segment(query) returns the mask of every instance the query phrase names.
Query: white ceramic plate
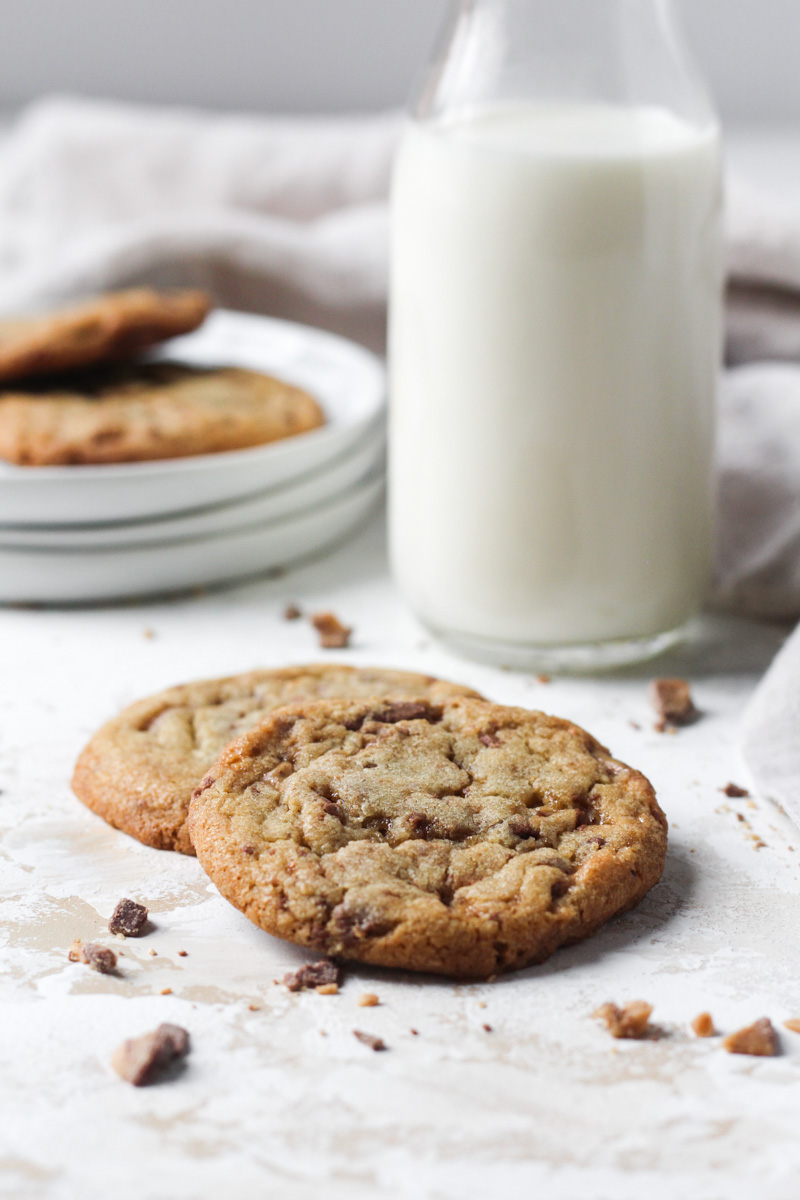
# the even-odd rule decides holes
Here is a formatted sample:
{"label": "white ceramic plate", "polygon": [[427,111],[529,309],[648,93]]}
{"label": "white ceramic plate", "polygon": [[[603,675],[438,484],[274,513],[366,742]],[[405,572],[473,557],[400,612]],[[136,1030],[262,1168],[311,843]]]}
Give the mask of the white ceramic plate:
{"label": "white ceramic plate", "polygon": [[206,537],[279,521],[338,498],[351,488],[369,476],[374,476],[384,466],[385,432],[381,429],[372,431],[332,463],[301,477],[298,481],[242,500],[182,515],[139,522],[111,523],[92,526],[51,526],[44,528],[34,526],[0,527],[0,549],[13,547],[56,551],[105,548],[122,549],[126,546],[147,545]]}
{"label": "white ceramic plate", "polygon": [[271,373],[311,392],[324,409],[328,423],[322,428],[272,444],[239,451],[156,462],[98,466],[20,467],[0,462],[0,525],[51,525],[130,521],[186,512],[232,501],[282,485],[332,461],[383,421],[386,388],[384,368],[378,358],[354,343],[320,330],[255,315],[216,310],[199,331],[165,344],[156,356],[199,365],[237,365]]}
{"label": "white ceramic plate", "polygon": [[58,604],[105,601],[157,594],[248,577],[305,559],[344,539],[362,522],[379,498],[384,484],[381,471],[334,500],[269,525],[234,530],[209,537],[144,546],[64,551],[0,547],[0,602]]}

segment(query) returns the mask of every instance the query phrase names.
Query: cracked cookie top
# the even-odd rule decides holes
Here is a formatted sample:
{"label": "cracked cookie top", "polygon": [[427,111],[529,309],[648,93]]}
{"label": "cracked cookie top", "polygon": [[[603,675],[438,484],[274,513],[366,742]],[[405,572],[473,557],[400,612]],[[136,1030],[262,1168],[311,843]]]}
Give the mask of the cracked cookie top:
{"label": "cracked cookie top", "polygon": [[589,734],[571,723],[538,713],[467,698],[386,702],[333,700],[283,707],[225,750],[194,793],[188,826],[201,863],[224,896],[270,933],[340,958],[466,977],[480,977],[545,959],[559,945],[587,935],[616,913],[636,904],[661,876],[666,848],[666,821],[644,776],[612,758]]}
{"label": "cracked cookie top", "polygon": [[338,696],[353,698],[377,697],[418,698],[439,701],[461,695],[478,695],[465,687],[422,674],[385,668],[350,667],[339,664],[316,664],[256,671],[228,678],[206,680],[175,687],[133,704],[102,727],[89,742],[77,762],[72,785],[75,795],[112,825],[156,848],[193,853],[185,823],[192,791],[226,745],[261,722],[272,710],[287,704]]}

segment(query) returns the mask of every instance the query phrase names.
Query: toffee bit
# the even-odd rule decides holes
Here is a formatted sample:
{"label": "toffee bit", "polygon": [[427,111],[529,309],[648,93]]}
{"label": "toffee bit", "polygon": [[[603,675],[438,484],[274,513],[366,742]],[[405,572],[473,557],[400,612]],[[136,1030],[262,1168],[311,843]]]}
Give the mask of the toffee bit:
{"label": "toffee bit", "polygon": [[184,950],[179,950],[178,952],[178,956],[181,957],[187,957],[189,953]]}
{"label": "toffee bit", "polygon": [[783,1023],[786,1029],[792,1032],[800,1034],[800,1019],[794,1018],[790,1018]]}
{"label": "toffee bit", "polygon": [[121,1078],[137,1087],[148,1085],[156,1081],[174,1062],[184,1059],[189,1051],[189,1035],[185,1029],[171,1024],[162,1024],[154,1031],[138,1038],[126,1040],[114,1053],[111,1062],[113,1068]]}
{"label": "toffee bit", "polygon": [[340,970],[334,963],[329,960],[324,959],[312,964],[305,964],[296,970],[285,974],[282,981],[289,991],[293,992],[332,985],[338,985],[340,981]]}
{"label": "toffee bit", "polygon": [[284,610],[283,617],[285,621],[291,622],[299,620],[303,615],[302,609],[294,603],[288,603]]}
{"label": "toffee bit", "polygon": [[320,985],[315,987],[316,993],[320,995],[339,995],[339,989],[338,984],[334,983]]}
{"label": "toffee bit", "polygon": [[250,1012],[256,1012],[260,1011],[260,1006],[252,1003],[247,1006]]}
{"label": "toffee bit", "polygon": [[660,719],[655,728],[660,732],[674,731],[676,727],[690,724],[696,720],[699,714],[692,700],[689,683],[683,679],[655,679],[650,686],[650,700]]}
{"label": "toffee bit", "polygon": [[717,1034],[712,1017],[708,1012],[702,1012],[691,1023],[691,1027],[693,1031],[698,1038],[710,1038],[716,1036]]}
{"label": "toffee bit", "polygon": [[376,1052],[388,1050],[386,1044],[380,1037],[358,1030],[354,1030],[353,1032],[356,1039]]}
{"label": "toffee bit", "polygon": [[357,1000],[357,1005],[361,1007],[374,1007],[379,1005],[380,1003],[379,997],[374,993],[362,993]]}
{"label": "toffee bit", "polygon": [[162,995],[172,995],[173,991],[171,987],[167,987],[162,989],[160,993]]}
{"label": "toffee bit", "polygon": [[142,935],[148,922],[148,910],[144,905],[124,897],[117,904],[108,923],[109,932],[129,937],[137,937]]}
{"label": "toffee bit", "polygon": [[741,798],[747,798],[751,795],[748,789],[742,787],[730,781],[725,787],[720,789],[727,797],[736,799]]}
{"label": "toffee bit", "polygon": [[149,955],[154,957],[157,956],[157,952],[154,948],[150,948],[148,951]]}
{"label": "toffee bit", "polygon": [[74,940],[69,949],[68,955],[69,961],[82,963],[101,974],[111,974],[117,969],[117,956],[112,950],[95,943],[84,944],[79,940]]}
{"label": "toffee bit", "polygon": [[324,649],[336,649],[345,648],[349,645],[352,629],[342,624],[333,612],[322,612],[314,614],[311,618],[311,622],[318,634],[320,647]]}
{"label": "toffee bit", "polygon": [[652,1006],[643,1001],[634,1001],[622,1007],[610,1002],[603,1005],[592,1014],[593,1018],[601,1020],[605,1023],[608,1030],[615,1039],[640,1039],[646,1037],[649,1031],[649,1020],[653,1010]]}
{"label": "toffee bit", "polygon": [[779,1046],[777,1034],[769,1018],[762,1018],[752,1024],[733,1033],[724,1039],[722,1045],[728,1052],[734,1054],[764,1057],[776,1056],[779,1052]]}

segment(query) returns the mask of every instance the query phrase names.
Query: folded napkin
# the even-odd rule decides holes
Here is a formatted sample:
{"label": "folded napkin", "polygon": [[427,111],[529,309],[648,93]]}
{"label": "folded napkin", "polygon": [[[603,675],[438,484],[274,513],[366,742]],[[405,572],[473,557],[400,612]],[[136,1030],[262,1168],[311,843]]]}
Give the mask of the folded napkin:
{"label": "folded napkin", "polygon": [[57,304],[70,297],[139,283],[206,287],[221,305],[272,314],[332,329],[381,350],[385,343],[387,205],[390,169],[401,121],[399,114],[352,118],[304,119],[215,115],[70,99],[47,99],[25,111],[0,142],[0,314]]}
{"label": "folded napkin", "polygon": [[[25,111],[0,141],[0,313],[42,308],[79,295],[141,283],[204,286],[222,305],[277,315],[332,329],[382,352],[385,347],[389,178],[402,119],[399,114],[333,119],[268,118],[205,114],[72,99],[47,99]],[[800,208],[733,178],[728,187],[728,362],[721,395],[720,520],[714,602],[751,615],[784,618],[800,617],[800,365],[800,244]]]}
{"label": "folded napkin", "polygon": [[800,826],[800,628],[784,646],[760,684],[745,713],[742,723],[742,747],[744,756],[759,791],[779,803],[796,823]]}

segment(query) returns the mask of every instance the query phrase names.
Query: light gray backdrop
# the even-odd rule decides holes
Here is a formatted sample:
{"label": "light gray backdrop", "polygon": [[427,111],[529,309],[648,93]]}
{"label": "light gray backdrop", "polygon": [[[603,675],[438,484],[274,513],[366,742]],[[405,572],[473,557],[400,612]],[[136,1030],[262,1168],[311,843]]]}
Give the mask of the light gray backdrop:
{"label": "light gray backdrop", "polygon": [[[425,60],[446,0],[0,0],[0,107],[13,107],[47,91],[60,90],[135,99],[278,111],[373,109],[403,103],[420,63]],[[775,121],[800,123],[800,0],[682,0],[693,45],[712,82],[724,116],[731,122]]]}

